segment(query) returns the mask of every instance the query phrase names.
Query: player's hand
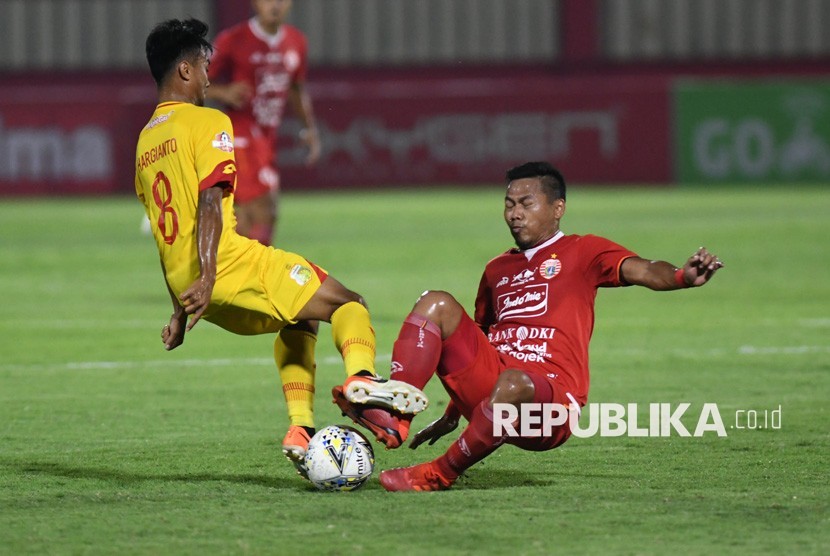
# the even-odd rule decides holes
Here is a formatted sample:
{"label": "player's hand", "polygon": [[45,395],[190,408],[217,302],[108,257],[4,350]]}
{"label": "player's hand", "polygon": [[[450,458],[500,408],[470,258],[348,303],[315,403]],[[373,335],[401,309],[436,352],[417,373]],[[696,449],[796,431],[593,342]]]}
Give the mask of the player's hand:
{"label": "player's hand", "polygon": [[182,310],[172,313],[169,324],[165,325],[162,330],[161,337],[167,351],[174,349],[183,343],[186,323],[186,313]]}
{"label": "player's hand", "polygon": [[239,81],[225,85],[221,94],[220,100],[229,107],[236,109],[240,109],[247,105],[253,96],[253,91],[250,85],[246,82]]}
{"label": "player's hand", "polygon": [[721,260],[715,255],[709,252],[705,247],[700,247],[687,261],[683,267],[683,277],[686,283],[691,287],[698,287],[703,285],[710,280],[716,271],[724,266]]}
{"label": "player's hand", "polygon": [[424,442],[428,440],[430,445],[434,444],[438,439],[451,432],[457,428],[459,423],[459,419],[445,414],[417,433],[413,438],[409,445],[410,449],[415,449]]}
{"label": "player's hand", "polygon": [[186,331],[190,331],[194,327],[208,307],[209,305],[214,285],[214,280],[204,276],[200,276],[196,281],[181,294],[180,299],[184,308],[186,315],[191,315],[190,320],[186,327]]}
{"label": "player's hand", "polygon": [[318,132],[316,128],[306,128],[301,131],[299,137],[301,142],[307,147],[308,151],[306,159],[306,166],[312,166],[319,160],[321,153],[321,143]]}

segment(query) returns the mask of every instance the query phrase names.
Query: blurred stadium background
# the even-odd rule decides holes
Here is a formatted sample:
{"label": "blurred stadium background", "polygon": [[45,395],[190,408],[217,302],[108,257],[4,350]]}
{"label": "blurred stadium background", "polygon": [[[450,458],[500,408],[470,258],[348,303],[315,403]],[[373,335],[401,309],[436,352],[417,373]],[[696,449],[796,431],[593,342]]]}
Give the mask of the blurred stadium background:
{"label": "blurred stadium background", "polygon": [[[547,159],[560,166],[571,182],[615,184],[646,183],[661,184],[826,182],[830,172],[830,0],[295,0],[291,20],[308,35],[311,59],[310,86],[323,136],[324,152],[320,166],[305,169],[298,145],[291,141],[298,124],[289,120],[284,126],[280,160],[286,190],[420,184],[498,182],[507,166],[530,159]],[[151,26],[166,18],[192,16],[210,22],[212,33],[249,16],[248,0],[0,0],[0,196],[132,193],[134,143],[154,104],[154,89],[144,60],[143,42]]]}

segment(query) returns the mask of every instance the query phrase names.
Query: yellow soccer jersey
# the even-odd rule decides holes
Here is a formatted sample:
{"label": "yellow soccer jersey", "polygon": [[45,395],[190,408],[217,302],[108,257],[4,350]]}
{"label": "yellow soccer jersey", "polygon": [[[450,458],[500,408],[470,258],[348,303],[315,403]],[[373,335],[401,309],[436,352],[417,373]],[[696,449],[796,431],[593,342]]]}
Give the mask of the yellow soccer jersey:
{"label": "yellow soccer jersey", "polygon": [[[136,192],[145,207],[159,251],[168,283],[175,294],[180,295],[200,274],[196,231],[198,197],[201,190],[225,182],[225,194],[222,201],[223,227],[217,253],[217,278],[234,261],[252,248],[253,242],[235,233],[236,221],[233,209],[233,189],[236,177],[236,168],[233,150],[233,130],[229,118],[220,111],[187,103],[167,102],[158,105],[149,122],[140,133],[136,154]],[[215,299],[214,302],[222,303],[225,299]]]}

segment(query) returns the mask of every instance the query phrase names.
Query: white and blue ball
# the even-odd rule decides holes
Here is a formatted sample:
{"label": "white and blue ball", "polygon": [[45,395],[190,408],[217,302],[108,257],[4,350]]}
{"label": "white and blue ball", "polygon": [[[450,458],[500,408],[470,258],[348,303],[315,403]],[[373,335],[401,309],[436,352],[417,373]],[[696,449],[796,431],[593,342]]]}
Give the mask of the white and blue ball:
{"label": "white and blue ball", "polygon": [[373,471],[374,465],[374,454],[370,443],[360,432],[348,426],[330,425],[317,432],[310,441],[305,458],[305,465],[309,479],[318,489],[332,491],[349,491],[357,489],[367,482]]}

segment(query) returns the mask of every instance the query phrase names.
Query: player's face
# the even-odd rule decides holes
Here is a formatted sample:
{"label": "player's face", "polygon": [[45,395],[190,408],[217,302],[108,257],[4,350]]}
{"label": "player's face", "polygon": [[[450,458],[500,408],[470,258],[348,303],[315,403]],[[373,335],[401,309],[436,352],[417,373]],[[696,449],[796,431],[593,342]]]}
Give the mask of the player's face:
{"label": "player's face", "polygon": [[205,101],[207,89],[210,85],[208,74],[208,70],[210,62],[208,55],[203,52],[194,62],[192,67],[194,104],[199,106],[203,106]]}
{"label": "player's face", "polygon": [[521,249],[528,249],[549,239],[559,230],[559,221],[564,213],[565,203],[561,198],[550,202],[539,178],[522,178],[509,183],[505,199],[504,217],[516,244]]}
{"label": "player's face", "polygon": [[292,4],[292,0],[253,0],[252,5],[258,21],[268,31],[275,31],[286,19]]}

